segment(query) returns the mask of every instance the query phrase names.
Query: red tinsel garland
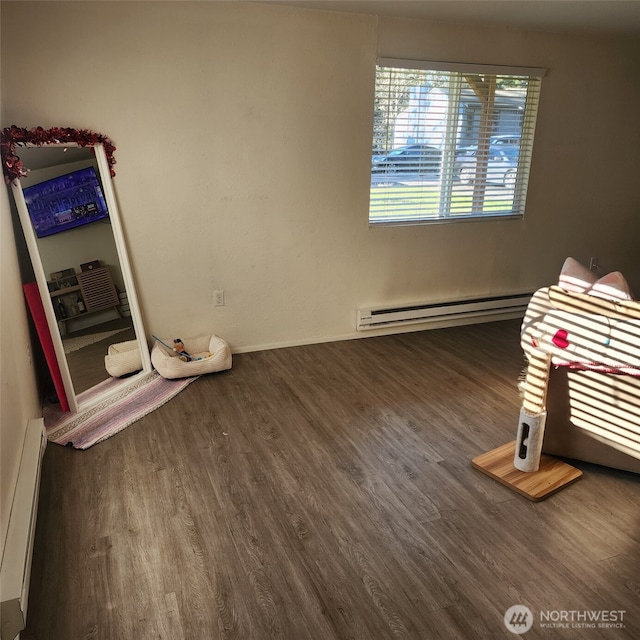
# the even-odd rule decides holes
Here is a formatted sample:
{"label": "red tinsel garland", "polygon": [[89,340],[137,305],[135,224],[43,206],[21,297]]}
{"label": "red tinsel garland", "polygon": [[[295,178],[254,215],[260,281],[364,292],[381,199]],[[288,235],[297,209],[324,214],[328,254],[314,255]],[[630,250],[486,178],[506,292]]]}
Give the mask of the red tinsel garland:
{"label": "red tinsel garland", "polygon": [[75,143],[82,147],[93,146],[97,144],[103,144],[111,177],[116,176],[113,167],[116,162],[114,156],[116,148],[107,136],[84,129],[58,128],[44,129],[40,127],[29,129],[13,126],[2,129],[0,146],[2,165],[5,182],[8,183],[27,175],[28,171],[16,153],[16,147],[31,144],[39,146],[55,143]]}

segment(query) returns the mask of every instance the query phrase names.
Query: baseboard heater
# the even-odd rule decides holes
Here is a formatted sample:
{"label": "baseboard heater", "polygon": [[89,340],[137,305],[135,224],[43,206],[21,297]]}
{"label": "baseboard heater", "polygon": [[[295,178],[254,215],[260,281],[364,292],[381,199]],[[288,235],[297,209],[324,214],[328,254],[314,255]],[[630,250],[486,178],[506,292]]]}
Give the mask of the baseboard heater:
{"label": "baseboard heater", "polygon": [[361,331],[383,328],[417,324],[437,323],[441,326],[467,324],[497,320],[511,319],[523,316],[532,295],[531,291],[526,293],[494,296],[434,303],[416,304],[389,307],[363,308],[358,310],[357,329]]}
{"label": "baseboard heater", "polygon": [[0,574],[1,599],[0,616],[1,621],[0,634],[1,640],[13,640],[25,626],[31,564],[37,512],[42,461],[47,441],[44,426],[44,421],[40,418],[29,421],[26,431],[8,526],[5,547],[3,551]]}

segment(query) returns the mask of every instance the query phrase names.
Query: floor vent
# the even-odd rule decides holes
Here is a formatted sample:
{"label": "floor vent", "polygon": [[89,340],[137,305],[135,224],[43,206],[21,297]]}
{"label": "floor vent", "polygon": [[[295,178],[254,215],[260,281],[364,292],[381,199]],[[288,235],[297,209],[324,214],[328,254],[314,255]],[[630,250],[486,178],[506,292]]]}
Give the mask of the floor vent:
{"label": "floor vent", "polygon": [[374,329],[416,324],[438,323],[443,327],[448,323],[457,325],[484,321],[511,319],[523,316],[533,293],[520,293],[522,294],[504,295],[434,303],[399,305],[391,307],[363,308],[358,310],[357,329],[362,331]]}

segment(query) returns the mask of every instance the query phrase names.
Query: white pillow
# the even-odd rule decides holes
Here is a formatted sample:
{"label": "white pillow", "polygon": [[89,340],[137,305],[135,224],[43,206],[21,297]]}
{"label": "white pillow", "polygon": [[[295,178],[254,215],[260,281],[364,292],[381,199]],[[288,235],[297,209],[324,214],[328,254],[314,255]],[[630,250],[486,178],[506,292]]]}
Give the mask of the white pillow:
{"label": "white pillow", "polygon": [[568,291],[583,293],[587,293],[598,279],[596,274],[571,257],[567,257],[562,267],[558,283],[560,287]]}
{"label": "white pillow", "polygon": [[634,296],[625,278],[621,273],[616,271],[608,274],[596,281],[587,293],[590,295],[606,299],[617,300],[634,300]]}

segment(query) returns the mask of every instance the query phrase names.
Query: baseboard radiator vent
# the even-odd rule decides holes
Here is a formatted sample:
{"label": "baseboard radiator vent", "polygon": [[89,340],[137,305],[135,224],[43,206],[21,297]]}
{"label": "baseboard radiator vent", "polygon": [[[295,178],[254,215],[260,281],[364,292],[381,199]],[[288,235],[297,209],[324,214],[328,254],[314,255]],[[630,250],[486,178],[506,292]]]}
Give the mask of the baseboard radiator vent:
{"label": "baseboard radiator vent", "polygon": [[0,588],[1,592],[0,615],[1,622],[0,633],[0,640],[12,640],[25,628],[30,575],[39,492],[41,467],[47,440],[43,420],[40,418],[29,421],[26,431],[16,485],[9,520],[6,540],[3,552],[0,573]]}
{"label": "baseboard radiator vent", "polygon": [[414,304],[403,306],[368,308],[359,309],[357,317],[357,329],[361,331],[383,328],[399,327],[407,325],[437,323],[441,326],[467,324],[517,318],[523,316],[533,293],[519,293],[521,294],[503,295],[434,303]]}

